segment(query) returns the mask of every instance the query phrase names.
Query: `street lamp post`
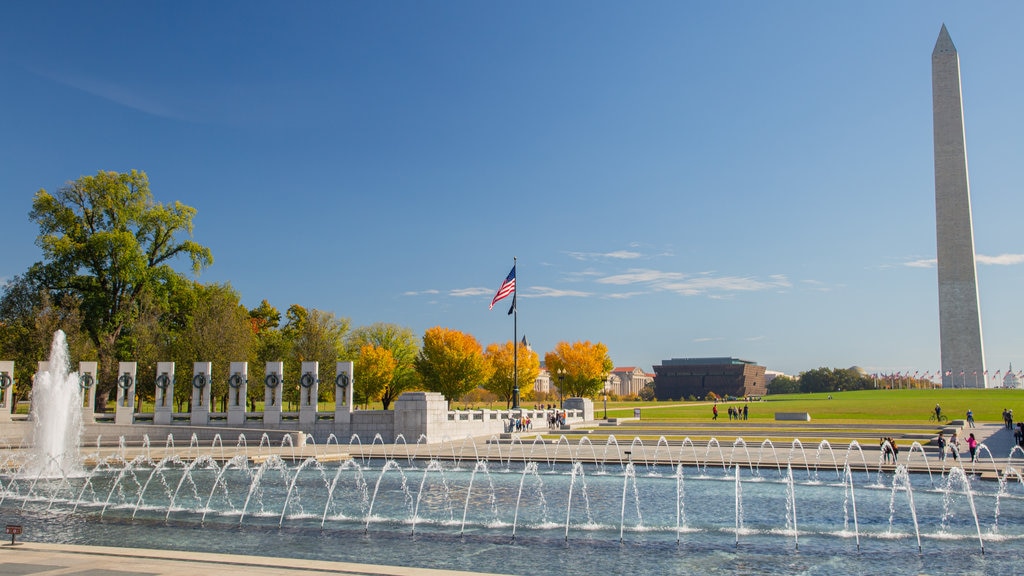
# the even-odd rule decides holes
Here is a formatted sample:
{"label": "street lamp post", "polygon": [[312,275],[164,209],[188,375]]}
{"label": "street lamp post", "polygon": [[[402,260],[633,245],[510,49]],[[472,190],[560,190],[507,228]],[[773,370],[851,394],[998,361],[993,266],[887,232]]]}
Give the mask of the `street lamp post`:
{"label": "street lamp post", "polygon": [[608,420],[607,411],[607,406],[608,392],[606,388],[604,391],[603,397],[604,407],[604,420]]}
{"label": "street lamp post", "polygon": [[564,369],[558,369],[559,393],[559,409],[563,409],[563,389],[565,376]]}

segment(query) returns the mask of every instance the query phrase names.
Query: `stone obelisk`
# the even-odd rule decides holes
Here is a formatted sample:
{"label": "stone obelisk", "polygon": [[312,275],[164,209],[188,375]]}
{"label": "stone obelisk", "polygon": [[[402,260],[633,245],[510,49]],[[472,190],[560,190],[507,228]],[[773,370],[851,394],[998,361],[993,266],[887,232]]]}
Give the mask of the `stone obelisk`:
{"label": "stone obelisk", "polygon": [[932,54],[933,121],[935,170],[935,190],[941,358],[944,387],[986,387],[986,378],[975,257],[958,54],[945,26],[943,24]]}

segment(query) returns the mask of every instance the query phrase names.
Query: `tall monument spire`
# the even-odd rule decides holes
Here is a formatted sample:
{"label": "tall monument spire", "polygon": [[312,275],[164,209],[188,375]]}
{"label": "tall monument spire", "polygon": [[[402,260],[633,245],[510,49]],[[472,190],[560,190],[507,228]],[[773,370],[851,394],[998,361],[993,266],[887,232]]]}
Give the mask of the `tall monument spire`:
{"label": "tall monument spire", "polygon": [[937,248],[941,357],[944,387],[986,387],[986,377],[976,270],[972,219],[964,129],[959,58],[945,25],[941,28],[932,55],[933,116]]}

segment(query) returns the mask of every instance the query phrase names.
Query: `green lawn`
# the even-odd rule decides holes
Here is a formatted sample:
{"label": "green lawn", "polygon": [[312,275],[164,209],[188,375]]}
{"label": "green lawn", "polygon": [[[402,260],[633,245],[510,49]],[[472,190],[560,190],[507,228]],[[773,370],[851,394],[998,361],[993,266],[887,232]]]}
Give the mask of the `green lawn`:
{"label": "green lawn", "polygon": [[[808,394],[780,395],[766,396],[763,401],[749,402],[749,418],[755,420],[774,420],[774,412],[809,412],[813,421],[927,421],[937,402],[945,415],[952,419],[963,419],[968,408],[972,409],[976,420],[1002,422],[1002,411],[1006,408],[1013,409],[1017,418],[1024,417],[1024,390],[987,389],[951,390],[875,390],[832,393]],[[632,417],[636,408],[641,408],[643,420],[684,421],[711,420],[712,404],[707,402],[609,402],[608,417]],[[719,404],[719,419],[727,419],[727,406],[743,406],[743,401]],[[603,417],[603,403],[598,399],[595,403],[595,417]]]}

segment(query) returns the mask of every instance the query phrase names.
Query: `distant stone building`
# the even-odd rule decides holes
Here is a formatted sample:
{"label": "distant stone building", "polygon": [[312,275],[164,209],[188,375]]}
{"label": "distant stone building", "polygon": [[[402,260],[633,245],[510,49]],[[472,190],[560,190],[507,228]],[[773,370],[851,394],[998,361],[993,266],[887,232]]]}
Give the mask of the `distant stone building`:
{"label": "distant stone building", "polygon": [[640,391],[650,382],[654,379],[653,375],[647,373],[639,367],[627,366],[629,367],[617,367],[613,369],[609,375],[605,388],[608,393],[623,396],[639,395]]}
{"label": "distant stone building", "polygon": [[663,361],[661,365],[654,366],[655,376],[655,395],[658,400],[680,399],[690,397],[704,398],[711,392],[723,397],[762,396],[766,394],[765,368],[753,362],[729,357],[716,357],[712,358],[676,358]]}

